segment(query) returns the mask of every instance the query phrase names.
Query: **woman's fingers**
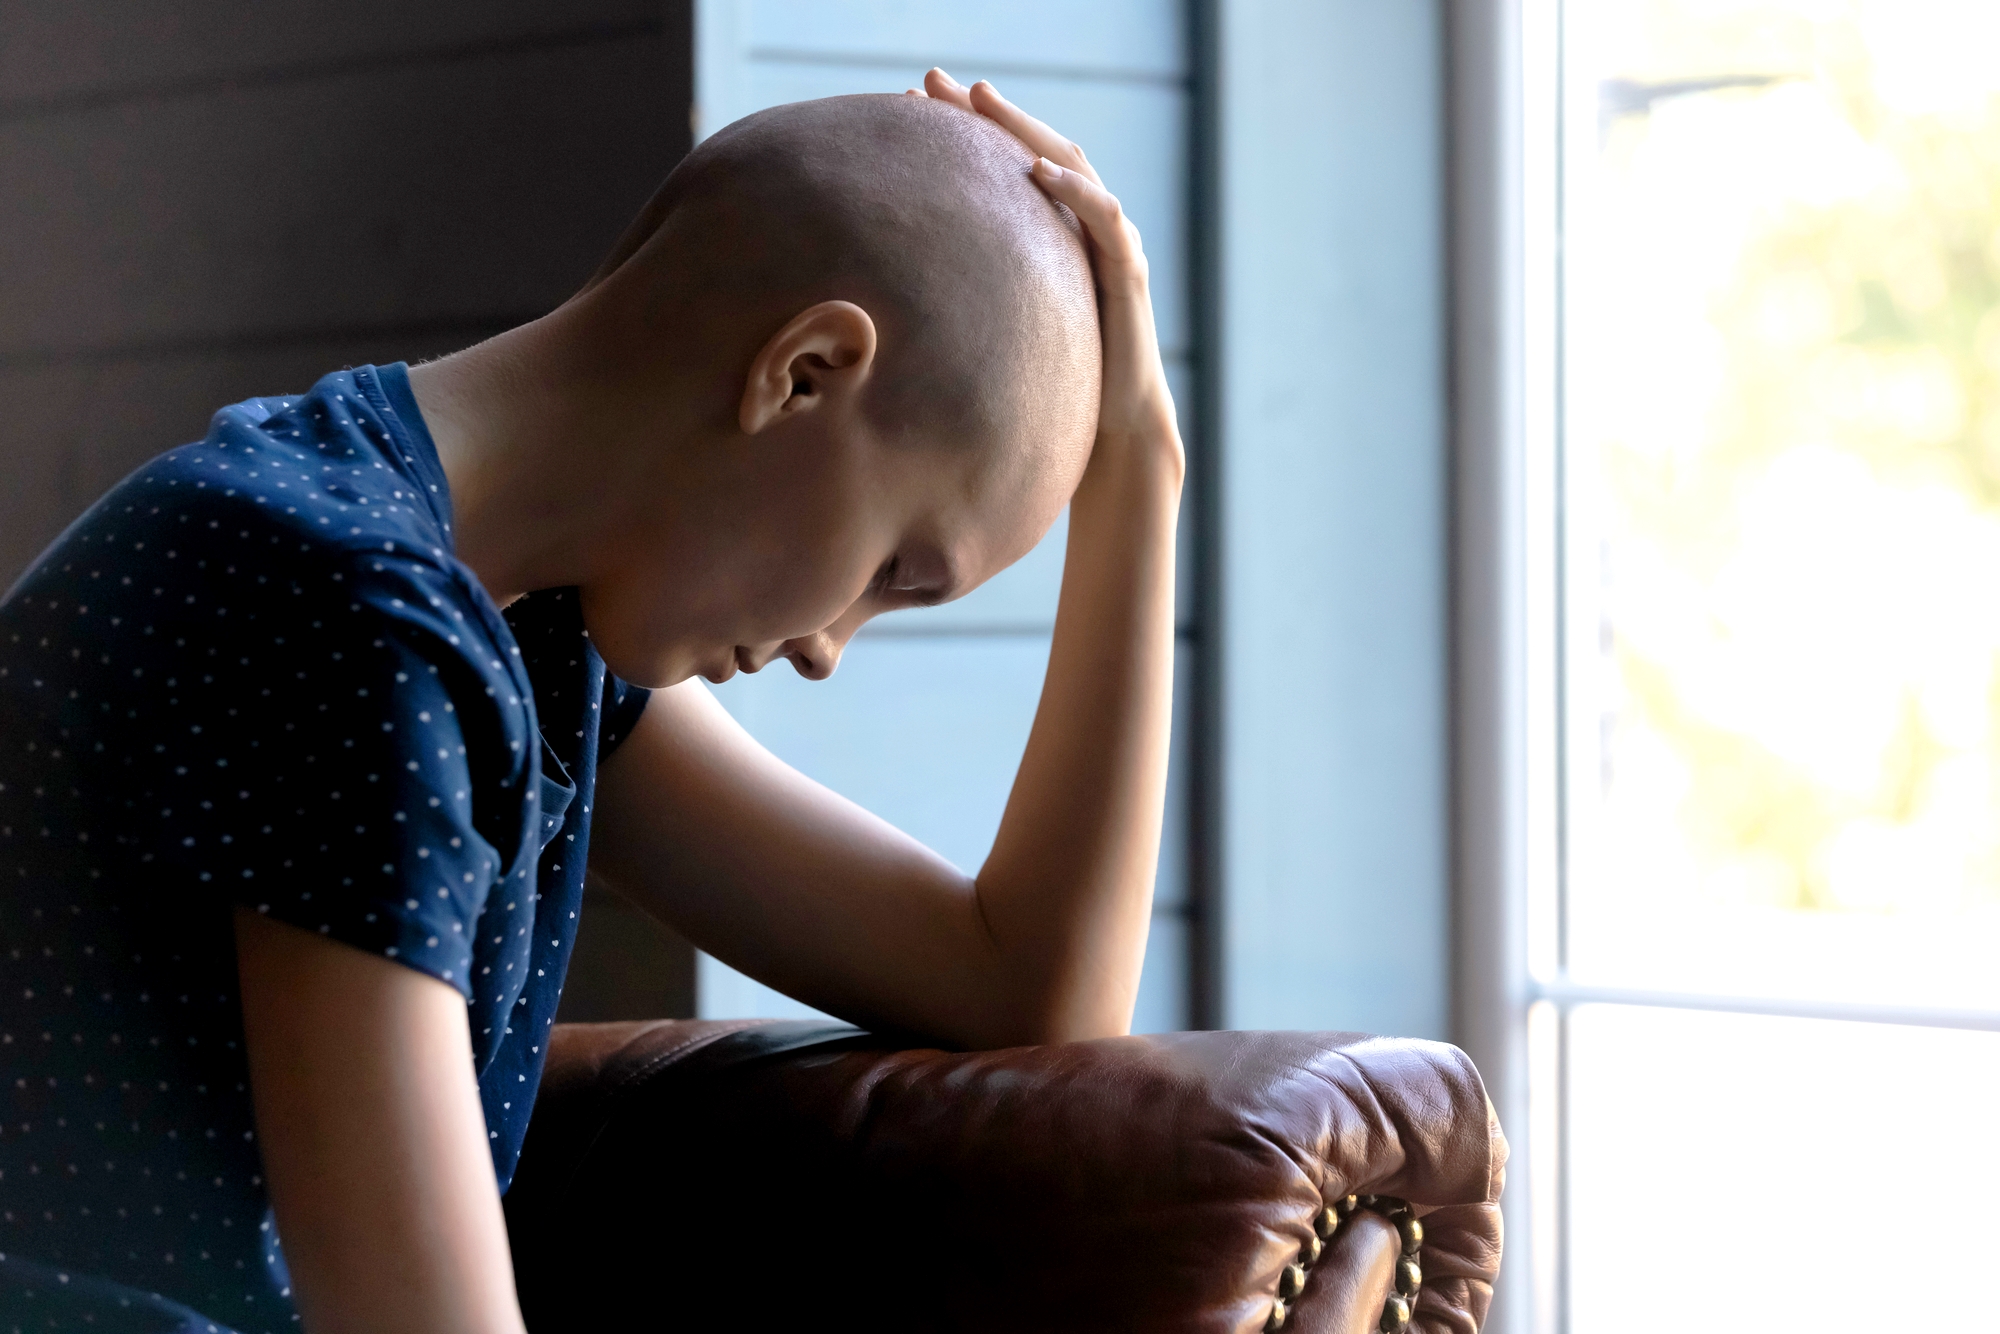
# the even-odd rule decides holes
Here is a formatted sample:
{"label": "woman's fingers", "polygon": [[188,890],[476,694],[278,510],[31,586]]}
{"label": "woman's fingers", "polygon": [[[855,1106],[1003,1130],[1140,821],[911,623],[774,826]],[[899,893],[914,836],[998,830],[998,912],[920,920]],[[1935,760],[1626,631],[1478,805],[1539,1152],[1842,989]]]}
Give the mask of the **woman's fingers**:
{"label": "woman's fingers", "polygon": [[1143,281],[1146,269],[1141,246],[1117,199],[1108,192],[1078,145],[1006,100],[985,79],[965,88],[939,67],[931,69],[925,77],[925,94],[984,116],[1008,131],[1038,155],[1033,175],[1047,193],[1070,208],[1089,234],[1101,267],[1110,265]]}
{"label": "woman's fingers", "polygon": [[1081,147],[1043,122],[1020,109],[1000,95],[990,82],[981,79],[968,90],[968,107],[994,121],[1023,141],[1032,151],[1069,171],[1079,172],[1101,187],[1101,179],[1085,156]]}
{"label": "woman's fingers", "polygon": [[1142,254],[1120,204],[1100,183],[1079,171],[1068,169],[1044,156],[1038,159],[1033,170],[1034,179],[1053,198],[1070,208],[1084,227],[1097,251],[1101,270],[1107,265],[1127,267],[1143,263]]}
{"label": "woman's fingers", "polygon": [[940,68],[933,67],[926,75],[924,81],[925,92],[935,99],[950,102],[968,111],[974,111],[968,90]]}
{"label": "woman's fingers", "polygon": [[987,117],[1012,133],[1039,156],[1047,158],[1068,170],[1081,172],[1093,181],[1102,182],[1079,146],[1044,123],[1024,112],[1001,96],[989,81],[982,80],[967,88],[940,68],[934,68],[925,76],[925,91],[930,96]]}

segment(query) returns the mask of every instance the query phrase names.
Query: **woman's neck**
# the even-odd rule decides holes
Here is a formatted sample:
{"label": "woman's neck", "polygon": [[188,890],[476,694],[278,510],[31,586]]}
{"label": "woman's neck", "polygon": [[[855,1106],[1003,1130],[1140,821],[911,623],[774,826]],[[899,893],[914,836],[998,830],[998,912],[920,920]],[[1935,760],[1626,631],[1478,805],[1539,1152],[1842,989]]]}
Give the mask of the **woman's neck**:
{"label": "woman's neck", "polygon": [[582,582],[590,565],[590,538],[598,515],[602,477],[588,459],[590,435],[571,406],[578,398],[566,375],[556,313],[441,359],[412,367],[408,376],[447,480],[452,504],[455,555],[472,569],[495,602],[502,606],[535,589]]}

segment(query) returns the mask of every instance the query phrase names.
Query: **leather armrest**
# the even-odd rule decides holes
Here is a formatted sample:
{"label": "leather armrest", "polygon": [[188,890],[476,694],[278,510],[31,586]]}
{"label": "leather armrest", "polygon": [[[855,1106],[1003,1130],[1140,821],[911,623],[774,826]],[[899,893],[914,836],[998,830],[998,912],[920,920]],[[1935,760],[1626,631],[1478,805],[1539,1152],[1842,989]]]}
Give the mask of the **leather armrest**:
{"label": "leather armrest", "polygon": [[[1506,1148],[1471,1061],[1447,1045],[1338,1034],[1193,1032],[966,1054],[917,1047],[836,1024],[662,1022],[558,1027],[520,1168],[506,1201],[524,1310],[535,1334],[609,1328],[809,1329],[832,1322],[907,1330],[1027,1332],[1119,1329],[1244,1334],[1264,1328],[1285,1267],[1299,1255],[1324,1204],[1352,1192],[1407,1199],[1424,1221],[1423,1284],[1412,1326],[1426,1334],[1472,1334],[1485,1314],[1500,1254],[1498,1202]],[[1392,1225],[1364,1213],[1340,1230],[1291,1308],[1288,1331],[1374,1330],[1399,1244]]]}

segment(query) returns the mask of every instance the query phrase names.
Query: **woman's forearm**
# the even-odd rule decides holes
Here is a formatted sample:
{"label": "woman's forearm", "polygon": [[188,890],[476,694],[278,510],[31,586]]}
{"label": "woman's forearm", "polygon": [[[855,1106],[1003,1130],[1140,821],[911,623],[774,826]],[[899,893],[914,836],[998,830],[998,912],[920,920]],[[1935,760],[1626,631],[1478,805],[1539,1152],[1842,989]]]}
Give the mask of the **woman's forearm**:
{"label": "woman's forearm", "polygon": [[1065,570],[1047,675],[1031,736],[991,855],[977,878],[980,905],[996,948],[1007,958],[1009,979],[1020,987],[1008,1009],[1023,1025],[1022,1041],[1055,1041],[1122,1033],[1128,1029],[1143,960],[1163,818],[1172,701],[1176,520],[1184,468],[1180,446],[1169,426],[1156,437],[1101,440],[1072,504]]}

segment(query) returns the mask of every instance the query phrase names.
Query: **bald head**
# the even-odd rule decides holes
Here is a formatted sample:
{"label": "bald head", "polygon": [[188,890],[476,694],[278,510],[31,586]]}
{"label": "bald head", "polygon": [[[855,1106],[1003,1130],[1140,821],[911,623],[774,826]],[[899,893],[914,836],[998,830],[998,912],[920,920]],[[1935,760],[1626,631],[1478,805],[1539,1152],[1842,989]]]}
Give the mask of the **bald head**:
{"label": "bald head", "polygon": [[674,171],[592,281],[644,282],[654,289],[661,318],[701,326],[718,353],[747,363],[764,339],[802,309],[825,300],[852,300],[876,320],[880,343],[866,404],[869,415],[888,436],[918,440],[1055,443],[1049,436],[1089,439],[1099,376],[1098,332],[1088,261],[1074,222],[1032,182],[1030,151],[994,123],[942,101],[868,94],[778,106],[733,123],[697,147]]}

